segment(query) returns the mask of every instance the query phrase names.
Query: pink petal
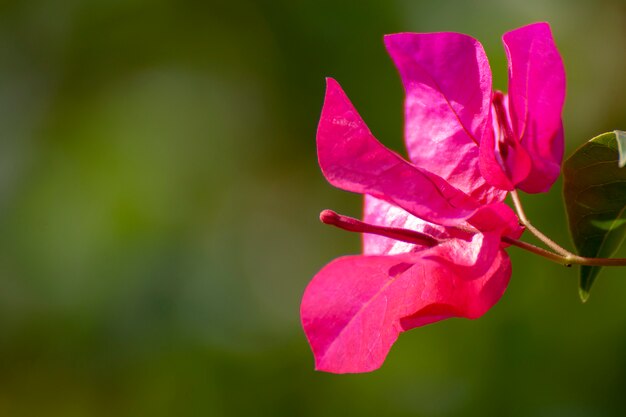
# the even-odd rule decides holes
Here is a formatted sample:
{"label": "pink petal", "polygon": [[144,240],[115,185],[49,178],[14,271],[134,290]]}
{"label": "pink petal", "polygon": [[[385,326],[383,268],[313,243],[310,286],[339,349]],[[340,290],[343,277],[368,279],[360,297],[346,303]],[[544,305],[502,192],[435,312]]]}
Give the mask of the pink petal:
{"label": "pink petal", "polygon": [[503,294],[510,276],[510,265],[507,254],[500,250],[486,274],[478,278],[472,278],[435,260],[420,258],[420,255],[370,256],[356,256],[340,258],[327,265],[314,278],[305,291],[301,307],[302,324],[315,356],[316,369],[336,373],[367,372],[377,369],[381,365],[400,332],[450,317],[476,318],[485,313]]}
{"label": "pink petal", "polygon": [[489,269],[500,249],[500,236],[495,233],[476,233],[467,235],[463,238],[450,238],[422,255],[429,259],[436,259],[441,262],[445,263],[450,267],[466,278],[473,278],[482,275]]}
{"label": "pink petal", "polygon": [[455,33],[431,33],[427,34],[402,33],[384,36],[386,47],[400,73],[406,93],[405,106],[405,139],[410,157],[414,164],[440,176],[456,187],[484,203],[503,200],[506,193],[493,187],[484,180],[478,166],[479,151],[478,146],[486,128],[490,128],[489,117],[491,94],[491,73],[487,58],[481,44],[476,40],[466,35]]}
{"label": "pink petal", "polygon": [[478,203],[472,198],[450,185],[442,178],[416,167],[385,147],[375,139],[336,81],[327,78],[327,87],[324,105],[317,133],[318,158],[321,169],[328,181],[334,186],[349,191],[372,195],[401,207],[416,216],[436,223],[449,225],[456,224],[472,215],[478,207]]}
{"label": "pink petal", "polygon": [[545,23],[535,23],[507,33],[502,37],[509,62],[509,105],[513,131],[532,159],[532,169],[528,177],[519,184],[519,188],[529,193],[546,192],[559,176],[564,148],[561,115],[565,97],[565,73],[563,63],[553,39],[549,25]]}
{"label": "pink petal", "polygon": [[[404,331],[450,317],[462,317],[472,319],[478,318],[485,314],[503,295],[509,282],[511,274],[511,265],[509,257],[504,250],[499,250],[489,268],[480,276],[471,273],[471,269],[454,271],[442,265],[429,269],[430,279],[434,286],[434,290],[441,299],[441,294],[446,294],[445,302],[433,302],[412,315],[401,320],[402,331]],[[445,313],[437,316],[437,311]]]}

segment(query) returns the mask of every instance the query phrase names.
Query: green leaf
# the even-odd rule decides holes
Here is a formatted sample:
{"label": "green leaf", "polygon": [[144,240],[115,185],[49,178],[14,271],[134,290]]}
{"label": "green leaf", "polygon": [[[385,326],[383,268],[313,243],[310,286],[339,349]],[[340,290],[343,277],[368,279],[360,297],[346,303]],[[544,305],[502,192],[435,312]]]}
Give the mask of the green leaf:
{"label": "green leaf", "polygon": [[[626,237],[626,169],[620,168],[626,165],[626,132],[614,131],[597,136],[578,149],[564,164],[564,195],[570,231],[579,255],[587,257],[612,257]],[[590,290],[602,267],[580,266],[579,294],[584,303],[588,298]]]}

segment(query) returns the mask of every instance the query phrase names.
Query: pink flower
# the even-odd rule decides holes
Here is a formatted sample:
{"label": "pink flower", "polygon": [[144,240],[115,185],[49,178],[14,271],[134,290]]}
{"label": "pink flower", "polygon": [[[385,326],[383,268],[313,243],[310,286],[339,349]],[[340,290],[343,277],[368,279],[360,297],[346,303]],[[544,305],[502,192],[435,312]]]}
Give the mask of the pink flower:
{"label": "pink flower", "polygon": [[516,187],[529,192],[546,191],[558,176],[563,147],[560,114],[563,101],[564,83],[563,68],[546,24],[534,24],[504,35],[510,63],[510,98],[491,90],[491,74],[483,49],[477,41],[465,35],[451,33],[386,35],[385,45],[399,69],[406,91],[405,112],[406,116],[405,137],[411,163],[391,151],[375,139],[336,81],[328,78],[325,101],[317,133],[318,159],[326,179],[338,188],[366,195],[363,222],[325,210],[320,216],[323,222],[363,234],[363,255],[342,257],[327,264],[313,279],[304,293],[301,308],[302,324],[314,354],[317,369],[337,373],[370,371],[379,368],[400,332],[451,317],[478,318],[494,305],[506,289],[511,273],[510,262],[501,240],[503,236],[517,238],[523,232],[513,211],[502,202],[507,191]]}
{"label": "pink flower", "polygon": [[441,33],[419,34],[404,33],[385,36],[385,45],[399,71],[406,91],[405,112],[405,138],[410,158],[414,164],[439,175],[455,186],[482,201],[492,199],[493,191],[488,185],[504,190],[519,188],[525,192],[534,193],[547,191],[559,175],[564,146],[561,116],[565,95],[565,76],[563,64],[547,23],[537,23],[506,33],[503,40],[509,63],[509,86],[508,97],[499,92],[492,93],[492,78],[488,61],[481,44],[469,36],[456,33]]}

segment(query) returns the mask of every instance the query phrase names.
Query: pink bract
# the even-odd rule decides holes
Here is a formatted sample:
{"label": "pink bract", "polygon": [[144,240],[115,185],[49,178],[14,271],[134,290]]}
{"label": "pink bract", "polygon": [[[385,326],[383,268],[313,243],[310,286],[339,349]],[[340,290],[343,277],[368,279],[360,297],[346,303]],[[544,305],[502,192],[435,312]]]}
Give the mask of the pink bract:
{"label": "pink bract", "polygon": [[367,372],[379,368],[400,332],[450,317],[478,318],[499,299],[507,285],[510,275],[510,261],[503,251],[497,253],[496,257],[478,261],[491,267],[480,276],[471,277],[429,256],[431,251],[425,251],[420,253],[382,256],[350,256],[337,259],[330,263],[317,274],[305,293],[302,304],[302,322],[313,350],[317,370],[339,373]]}
{"label": "pink bract", "polygon": [[[400,332],[451,317],[478,318],[491,308],[505,292],[511,273],[510,262],[501,237],[519,238],[523,230],[511,209],[502,202],[508,190],[519,188],[530,193],[549,190],[559,173],[563,150],[561,115],[565,91],[563,66],[546,23],[537,23],[509,32],[503,37],[509,61],[509,95],[492,92],[490,68],[481,44],[469,36],[453,33],[412,34],[406,33],[385,36],[386,46],[400,73],[405,89],[405,139],[410,161],[383,146],[372,134],[337,82],[329,78],[317,135],[318,160],[324,176],[335,187],[365,195],[363,223],[378,226],[367,230],[387,230],[394,233],[363,234],[363,254],[336,259],[317,273],[305,291],[301,307],[302,326],[314,353],[316,369],[336,373],[372,371],[380,366]],[[357,232],[360,222],[337,219],[332,223]]]}
{"label": "pink bract", "polygon": [[328,181],[334,186],[349,191],[376,196],[400,207],[420,218],[442,224],[455,224],[471,216],[478,207],[479,203],[437,176],[410,163],[378,142],[371,133],[336,81],[328,78],[325,100],[317,134],[318,160],[323,173]]}
{"label": "pink bract", "polygon": [[411,159],[417,165],[441,176],[455,186],[484,202],[497,198],[485,183],[501,190],[511,190],[517,187],[529,193],[546,192],[559,175],[564,150],[561,116],[565,95],[565,76],[564,67],[547,23],[535,23],[507,33],[502,37],[509,64],[509,81],[507,121],[511,128],[512,137],[505,141],[504,129],[492,107],[492,80],[490,67],[482,45],[470,36],[456,33],[403,33],[385,36],[385,45],[400,73],[406,93],[405,108],[405,138]]}

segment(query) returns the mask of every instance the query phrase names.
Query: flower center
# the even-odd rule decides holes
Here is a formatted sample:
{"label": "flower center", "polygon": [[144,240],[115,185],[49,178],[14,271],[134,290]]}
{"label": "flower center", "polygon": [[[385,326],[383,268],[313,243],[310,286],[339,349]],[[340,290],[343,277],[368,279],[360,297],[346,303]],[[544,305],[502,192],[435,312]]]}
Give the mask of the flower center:
{"label": "flower center", "polygon": [[334,226],[344,230],[353,232],[373,234],[401,241],[430,247],[435,246],[440,243],[437,239],[425,234],[411,230],[399,228],[379,226],[365,223],[354,218],[338,214],[331,210],[323,210],[320,214],[320,220],[325,224]]}

